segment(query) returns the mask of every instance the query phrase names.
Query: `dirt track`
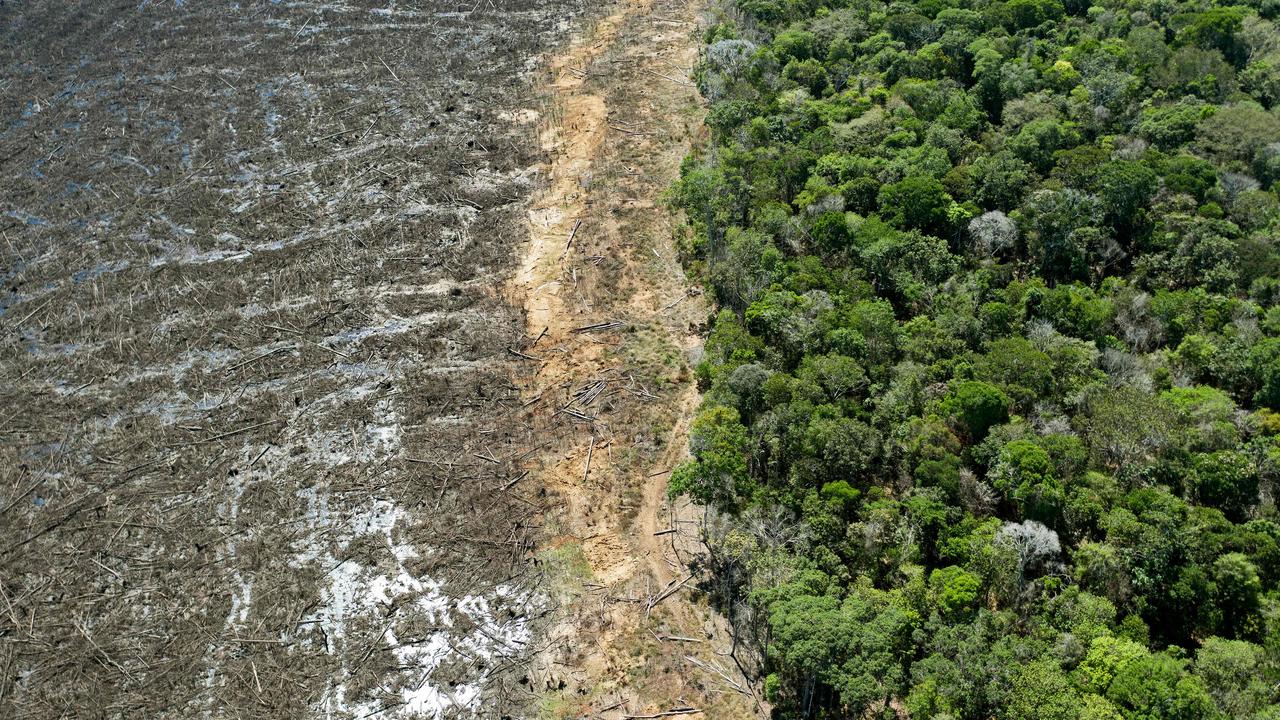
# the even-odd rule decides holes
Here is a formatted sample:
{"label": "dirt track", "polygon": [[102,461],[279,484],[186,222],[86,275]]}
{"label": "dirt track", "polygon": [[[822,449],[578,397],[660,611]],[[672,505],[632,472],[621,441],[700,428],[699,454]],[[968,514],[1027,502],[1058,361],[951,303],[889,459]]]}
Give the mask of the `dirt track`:
{"label": "dirt track", "polygon": [[526,333],[535,340],[524,349],[538,370],[525,394],[531,424],[549,437],[538,476],[550,494],[547,555],[561,560],[560,581],[573,586],[546,633],[548,643],[535,674],[550,692],[544,708],[552,717],[620,717],[692,706],[710,718],[752,718],[753,691],[726,654],[731,642],[725,625],[693,597],[695,581],[686,565],[696,547],[696,515],[670,506],[665,496],[668,472],[685,455],[687,423],[698,401],[688,362],[708,310],[684,278],[672,246],[676,225],[660,199],[701,127],[697,94],[688,79],[697,54],[700,3],[675,0],[626,1],[553,63],[552,96],[559,118],[544,131],[548,185],[529,211],[531,241],[509,292],[526,306]]}

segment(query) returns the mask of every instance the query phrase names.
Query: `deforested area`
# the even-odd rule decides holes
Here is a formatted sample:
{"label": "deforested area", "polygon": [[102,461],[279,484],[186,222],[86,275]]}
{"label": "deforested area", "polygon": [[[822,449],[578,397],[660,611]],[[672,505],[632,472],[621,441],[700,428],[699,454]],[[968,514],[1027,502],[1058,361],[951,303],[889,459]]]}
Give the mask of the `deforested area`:
{"label": "deforested area", "polygon": [[517,667],[532,651],[530,625],[545,609],[531,557],[539,508],[515,485],[531,442],[511,419],[521,404],[509,350],[523,343],[522,311],[499,295],[526,238],[525,207],[537,185],[538,129],[551,112],[536,91],[540,64],[586,17],[578,0],[482,0],[478,2],[35,2],[0,5],[0,450],[0,717],[521,717],[534,692]]}

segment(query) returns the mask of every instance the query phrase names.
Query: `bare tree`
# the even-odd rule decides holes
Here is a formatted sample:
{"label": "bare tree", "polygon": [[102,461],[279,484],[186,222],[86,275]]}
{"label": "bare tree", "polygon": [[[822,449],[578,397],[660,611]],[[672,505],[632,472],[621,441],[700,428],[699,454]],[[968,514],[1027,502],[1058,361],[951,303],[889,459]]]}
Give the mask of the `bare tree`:
{"label": "bare tree", "polygon": [[1005,544],[1015,551],[1018,561],[1018,586],[1023,588],[1029,572],[1056,561],[1061,551],[1061,545],[1057,533],[1038,521],[1027,520],[1020,523],[1006,523],[996,535],[995,542]]}
{"label": "bare tree", "polygon": [[965,468],[960,470],[960,497],[963,507],[969,512],[975,515],[982,516],[989,514],[995,508],[998,498],[996,493],[992,487],[978,478],[971,470]]}
{"label": "bare tree", "polygon": [[735,86],[750,65],[757,45],[747,40],[731,39],[718,41],[709,47],[705,56],[705,72],[702,90],[707,99],[713,102],[724,97],[730,88]]}
{"label": "bare tree", "polygon": [[1135,350],[1141,352],[1149,351],[1164,341],[1164,325],[1152,314],[1150,309],[1151,297],[1146,292],[1124,293],[1115,300],[1116,315],[1115,322],[1124,340]]}
{"label": "bare tree", "polygon": [[987,212],[971,220],[968,226],[972,250],[974,254],[984,259],[990,258],[1015,246],[1019,236],[1016,224],[1003,212],[997,210]]}

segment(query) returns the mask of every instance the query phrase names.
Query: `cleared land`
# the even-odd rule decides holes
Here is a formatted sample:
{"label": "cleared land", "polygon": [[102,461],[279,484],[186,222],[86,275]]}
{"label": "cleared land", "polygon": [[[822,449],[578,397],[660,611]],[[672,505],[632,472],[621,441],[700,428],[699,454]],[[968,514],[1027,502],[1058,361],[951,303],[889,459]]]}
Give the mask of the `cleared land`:
{"label": "cleared land", "polygon": [[528,210],[532,238],[510,291],[524,303],[533,373],[524,392],[528,426],[534,429],[543,451],[532,458],[535,478],[546,491],[544,559],[554,560],[551,589],[558,595],[557,611],[539,624],[543,645],[530,674],[548,692],[542,709],[546,717],[619,719],[672,713],[717,718],[754,718],[763,704],[743,671],[730,628],[708,608],[700,588],[706,577],[693,567],[701,553],[698,509],[666,501],[668,472],[687,454],[687,423],[699,397],[688,362],[700,349],[699,329],[709,310],[680,268],[674,243],[681,228],[661,199],[703,126],[699,100],[690,78],[696,58],[703,3],[684,0],[632,0],[620,3],[585,36],[552,61],[549,90],[558,112],[541,136],[547,153],[546,187]]}
{"label": "cleared land", "polygon": [[578,0],[483,0],[479,3],[67,2],[49,0],[3,6],[0,98],[0,439],[0,717],[343,717],[520,713],[533,695],[519,663],[531,653],[531,624],[544,609],[543,578],[531,559],[540,508],[535,486],[518,482],[532,440],[516,421],[521,403],[511,351],[522,343],[523,318],[498,292],[525,240],[526,205],[538,182],[538,125],[546,114],[534,74],[584,9]]}

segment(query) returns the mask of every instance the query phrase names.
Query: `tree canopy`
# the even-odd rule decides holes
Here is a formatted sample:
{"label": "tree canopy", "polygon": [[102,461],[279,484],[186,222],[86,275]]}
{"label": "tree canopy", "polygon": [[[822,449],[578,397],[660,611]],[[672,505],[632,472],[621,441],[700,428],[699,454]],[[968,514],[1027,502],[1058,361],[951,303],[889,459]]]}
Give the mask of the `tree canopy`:
{"label": "tree canopy", "polygon": [[709,105],[707,145],[687,160],[671,196],[691,225],[683,258],[718,303],[697,375],[706,397],[692,429],[692,459],[675,472],[671,488],[710,505],[719,521],[707,526],[724,607],[764,660],[765,688],[776,718],[1035,718],[1109,720],[1280,718],[1280,522],[1275,503],[1280,460],[1280,43],[1274,0],[1233,5],[1189,0],[722,0],[696,76]]}

